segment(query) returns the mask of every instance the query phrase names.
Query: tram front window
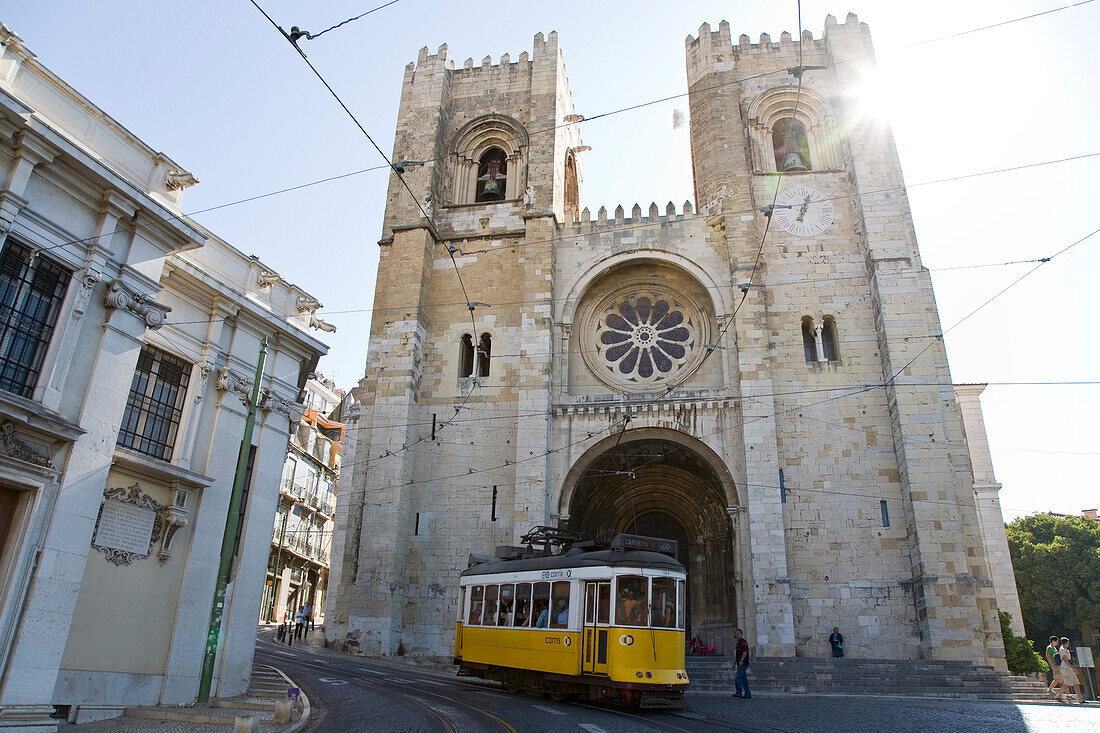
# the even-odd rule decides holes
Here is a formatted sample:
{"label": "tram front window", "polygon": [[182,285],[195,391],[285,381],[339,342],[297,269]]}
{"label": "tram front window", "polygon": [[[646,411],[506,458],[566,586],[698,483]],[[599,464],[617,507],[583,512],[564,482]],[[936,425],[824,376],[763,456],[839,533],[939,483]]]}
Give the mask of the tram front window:
{"label": "tram front window", "polygon": [[483,625],[488,626],[496,625],[495,623],[497,610],[498,594],[499,587],[495,585],[490,585],[485,587],[485,611],[483,615]]}
{"label": "tram front window", "polygon": [[521,583],[516,585],[515,600],[515,610],[514,614],[513,625],[517,627],[526,627],[530,626],[531,620],[530,612],[531,608],[531,599],[532,587],[530,583]]}
{"label": "tram front window", "polygon": [[470,611],[468,619],[468,625],[481,625],[483,606],[483,586],[473,586],[471,590],[471,600]]}
{"label": "tram front window", "polygon": [[663,628],[677,628],[677,581],[672,578],[654,578],[652,582],[651,611],[650,617],[651,621],[651,626]]}
{"label": "tram front window", "polygon": [[564,628],[568,627],[569,613],[570,582],[554,582],[552,592],[552,601],[551,628]]}
{"label": "tram front window", "polygon": [[648,587],[648,579],[642,576],[623,575],[617,579],[616,625],[624,626],[647,626],[649,600]]}
{"label": "tram front window", "polygon": [[534,627],[541,628],[549,627],[550,583],[546,582],[534,583],[532,616],[536,619]]}

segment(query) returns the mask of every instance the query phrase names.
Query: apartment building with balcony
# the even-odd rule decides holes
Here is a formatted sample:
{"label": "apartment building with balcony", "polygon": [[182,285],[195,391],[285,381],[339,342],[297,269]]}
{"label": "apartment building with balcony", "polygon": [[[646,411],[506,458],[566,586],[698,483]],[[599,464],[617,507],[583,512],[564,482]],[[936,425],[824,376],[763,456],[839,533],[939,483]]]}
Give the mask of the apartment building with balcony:
{"label": "apartment building with balcony", "polygon": [[292,615],[301,605],[310,604],[314,610],[315,620],[320,621],[329,572],[329,562],[344,425],[328,418],[338,406],[344,394],[333,382],[316,373],[307,380],[305,390],[305,411],[290,441],[280,484],[279,502],[271,537],[271,546],[261,612],[261,622],[281,621],[287,611]]}

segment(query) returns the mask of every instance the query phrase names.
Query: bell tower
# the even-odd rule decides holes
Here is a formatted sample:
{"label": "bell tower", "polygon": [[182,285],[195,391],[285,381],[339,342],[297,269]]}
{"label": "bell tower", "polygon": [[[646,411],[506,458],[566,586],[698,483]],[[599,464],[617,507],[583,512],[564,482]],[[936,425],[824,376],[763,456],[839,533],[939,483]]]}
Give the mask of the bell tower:
{"label": "bell tower", "polygon": [[[470,548],[512,543],[532,526],[550,522],[543,489],[547,464],[524,460],[548,450],[551,389],[551,313],[556,226],[576,216],[581,189],[580,140],[556,32],[535,35],[532,52],[455,65],[445,44],[433,55],[424,47],[405,70],[392,159],[404,174],[391,173],[382,235],[378,282],[365,377],[354,392],[362,418],[353,455],[344,454],[346,480],[341,499],[347,509],[343,545],[334,547],[331,584],[336,590],[331,637],[373,653],[396,654],[398,649],[439,650],[452,629],[440,627],[440,618],[453,618],[456,599],[437,579],[456,577]],[[442,471],[466,471],[469,479],[437,481]],[[517,466],[483,476],[485,466]]]}
{"label": "bell tower", "polygon": [[[970,480],[960,413],[954,397],[929,273],[921,263],[899,161],[888,125],[858,116],[853,97],[861,75],[875,64],[869,29],[851,13],[843,24],[828,15],[823,36],[781,34],[777,43],[765,32],[755,44],[744,34],[734,41],[725,21],[714,32],[708,24],[686,42],[694,176],[699,208],[722,234],[734,279],[743,296],[723,347],[736,350],[736,370],[744,406],[744,480],[750,495],[747,508],[752,537],[756,637],[765,654],[788,655],[814,637],[806,621],[833,604],[849,612],[860,604],[831,599],[839,574],[834,555],[840,544],[814,540],[831,534],[812,518],[827,514],[818,508],[837,483],[819,463],[815,446],[833,439],[805,416],[823,412],[797,393],[856,384],[882,384],[874,399],[849,396],[835,404],[833,422],[847,419],[884,426],[871,440],[893,439],[894,455],[880,457],[870,444],[864,460],[883,461],[873,477],[850,465],[840,483],[872,492],[881,511],[872,551],[881,558],[883,548],[904,548],[888,570],[913,589],[920,645],[904,655],[988,663],[999,628]],[[837,520],[875,519],[872,496],[864,500],[837,500]],[[800,327],[805,358],[798,352]],[[891,508],[905,520],[890,520]]]}

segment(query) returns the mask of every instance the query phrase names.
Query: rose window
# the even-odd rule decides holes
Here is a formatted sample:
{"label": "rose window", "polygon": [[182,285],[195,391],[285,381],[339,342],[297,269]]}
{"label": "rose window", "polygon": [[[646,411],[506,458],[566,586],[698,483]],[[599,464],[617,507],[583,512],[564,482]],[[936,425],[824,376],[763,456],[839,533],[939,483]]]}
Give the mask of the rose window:
{"label": "rose window", "polygon": [[600,363],[618,378],[637,383],[656,382],[679,370],[691,356],[696,338],[696,327],[686,309],[669,296],[653,294],[653,297],[639,297],[619,298],[609,304],[596,325],[596,346]]}

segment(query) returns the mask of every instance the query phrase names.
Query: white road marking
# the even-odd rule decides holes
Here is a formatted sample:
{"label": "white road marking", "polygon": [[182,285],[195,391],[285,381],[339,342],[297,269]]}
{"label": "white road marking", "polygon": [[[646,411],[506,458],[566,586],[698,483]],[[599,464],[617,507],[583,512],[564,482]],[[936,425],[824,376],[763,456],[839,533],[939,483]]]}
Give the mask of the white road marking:
{"label": "white road marking", "polygon": [[384,680],[391,683],[400,684],[409,684],[415,681],[412,680],[402,679],[402,678],[386,677]]}
{"label": "white road marking", "polygon": [[578,726],[583,729],[592,733],[606,733],[606,731],[598,726],[594,724],[586,723],[579,723]]}
{"label": "white road marking", "polygon": [[347,681],[342,679],[329,677],[319,677],[318,680],[325,683],[338,686],[342,685],[346,685],[349,683]]}
{"label": "white road marking", "polygon": [[371,674],[379,675],[383,675],[387,673],[379,671],[365,668],[357,668],[359,671]]}
{"label": "white road marking", "polygon": [[297,655],[291,653],[274,650],[271,650],[270,654],[271,653],[278,654],[284,656],[293,657],[297,657]]}
{"label": "white road marking", "polygon": [[566,715],[567,713],[559,710],[536,704],[531,706],[532,707],[554,715]]}
{"label": "white road marking", "polygon": [[426,679],[420,679],[416,681],[419,684],[426,684],[440,686],[445,686],[447,683],[442,682],[434,680]]}

